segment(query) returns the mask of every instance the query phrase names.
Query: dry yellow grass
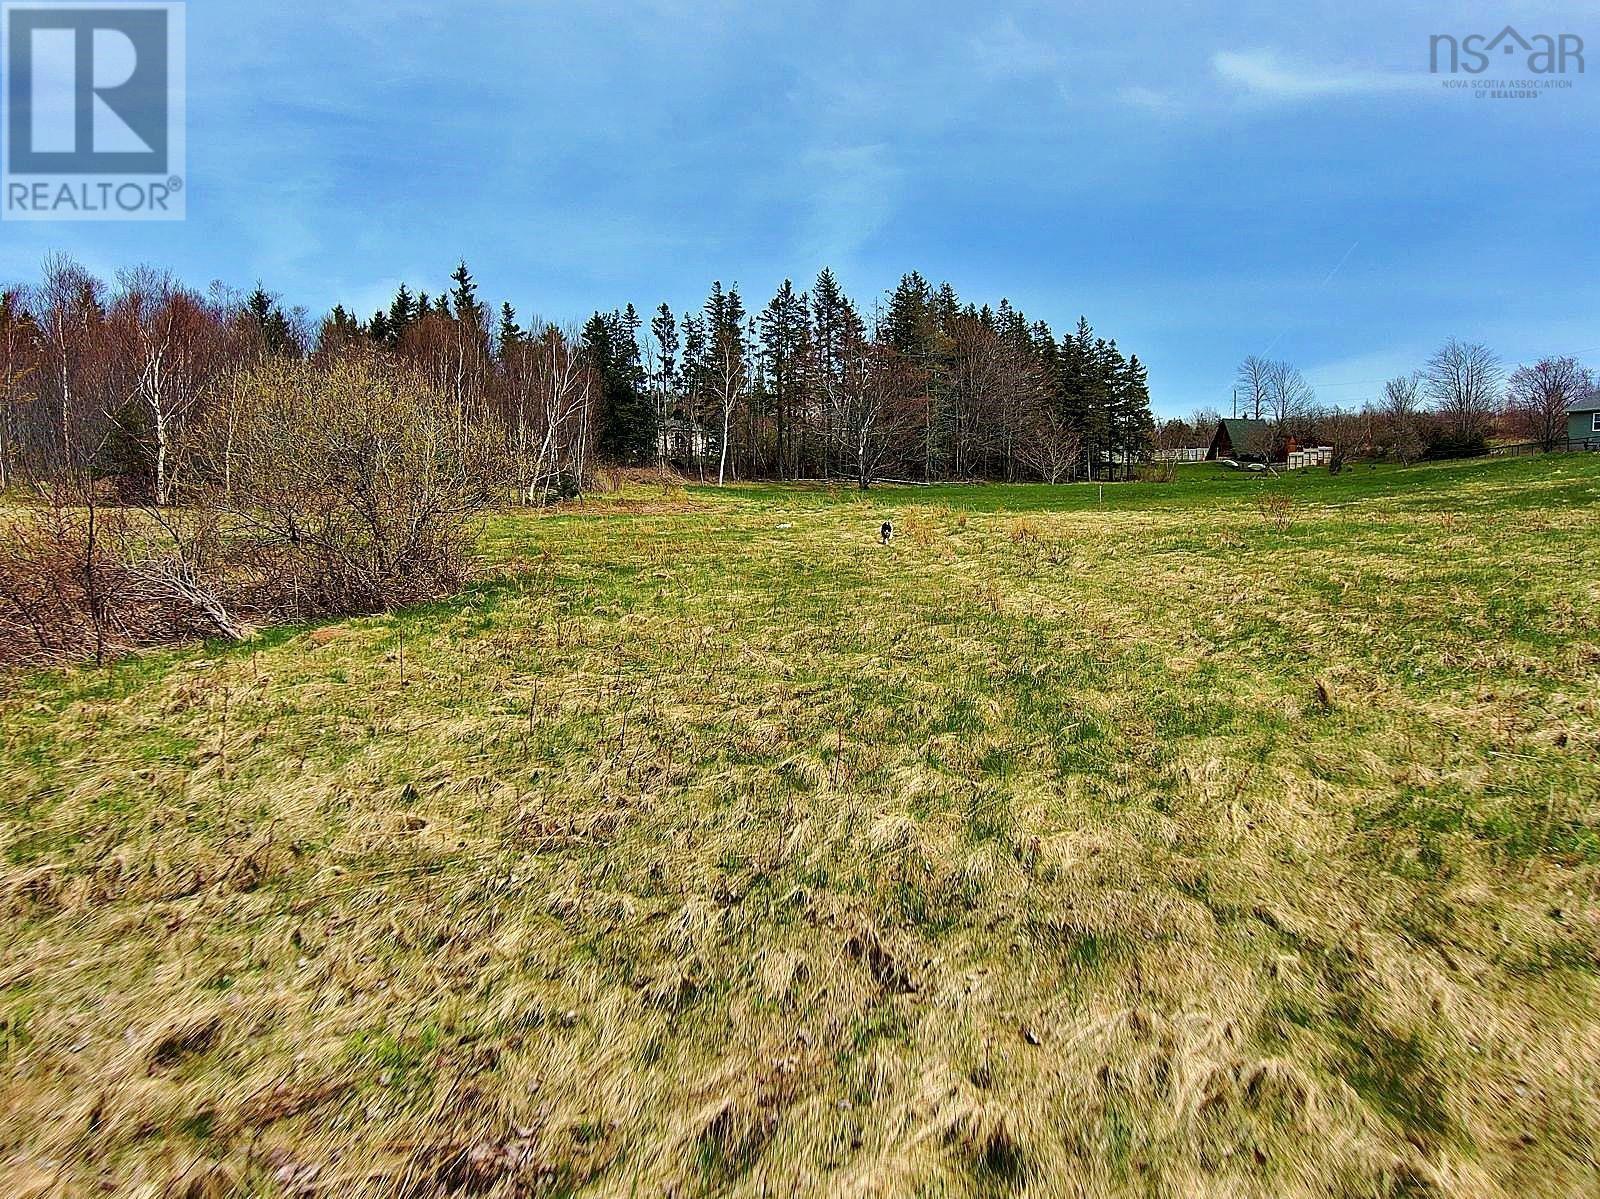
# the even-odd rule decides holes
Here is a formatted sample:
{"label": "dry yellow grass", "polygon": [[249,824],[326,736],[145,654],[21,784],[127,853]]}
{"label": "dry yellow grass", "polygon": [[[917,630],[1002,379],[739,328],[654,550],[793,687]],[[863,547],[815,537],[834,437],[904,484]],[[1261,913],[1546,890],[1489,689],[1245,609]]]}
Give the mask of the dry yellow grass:
{"label": "dry yellow grass", "polygon": [[[484,553],[516,568],[466,598],[404,615],[268,633],[242,648],[164,652],[107,669],[13,679],[0,705],[6,943],[0,953],[0,1170],[15,1195],[1587,1195],[1598,1188],[1600,837],[1600,463],[1554,459],[1283,483],[1292,521],[1240,479],[1122,489],[987,488],[849,493],[628,487],[578,511],[497,517]],[[907,535],[876,545],[886,515]]]}

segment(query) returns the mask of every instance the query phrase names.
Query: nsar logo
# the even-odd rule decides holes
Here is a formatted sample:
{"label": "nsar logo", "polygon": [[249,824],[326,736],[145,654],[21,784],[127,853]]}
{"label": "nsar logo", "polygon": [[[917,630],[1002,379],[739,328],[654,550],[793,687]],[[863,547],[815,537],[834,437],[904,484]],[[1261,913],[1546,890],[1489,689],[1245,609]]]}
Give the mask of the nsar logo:
{"label": "nsar logo", "polygon": [[1571,32],[1555,35],[1541,34],[1525,37],[1509,24],[1491,38],[1486,35],[1473,34],[1458,38],[1454,35],[1437,34],[1430,37],[1430,71],[1435,74],[1443,72],[1479,75],[1486,71],[1492,62],[1501,62],[1505,67],[1537,75],[1585,73],[1583,40]]}

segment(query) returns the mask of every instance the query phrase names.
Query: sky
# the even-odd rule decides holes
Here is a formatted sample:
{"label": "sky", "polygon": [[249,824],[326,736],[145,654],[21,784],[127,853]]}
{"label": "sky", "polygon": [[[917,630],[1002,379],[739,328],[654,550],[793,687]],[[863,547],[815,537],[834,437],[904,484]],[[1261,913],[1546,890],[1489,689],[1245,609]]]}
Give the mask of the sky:
{"label": "sky", "polygon": [[[104,277],[145,262],[170,268],[191,284],[263,285],[318,316],[337,302],[368,315],[403,281],[437,294],[465,258],[488,301],[565,324],[600,308],[699,305],[713,279],[736,284],[755,308],[787,277],[805,287],[827,265],[867,311],[912,268],[977,302],[1010,303],[1061,332],[1082,316],[1148,365],[1154,406],[1164,416],[1227,406],[1238,361],[1255,353],[1295,362],[1327,403],[1360,404],[1451,336],[1486,342],[1509,364],[1569,352],[1600,366],[1600,11],[1569,3],[1432,4],[1416,16],[1395,3],[828,4],[631,0],[627,4],[207,0],[187,6],[187,221],[0,223],[0,282],[28,282],[47,253],[64,250]],[[1525,35],[1575,33],[1592,48],[1590,69],[1534,100],[1481,99],[1429,72],[1430,34],[1493,35],[1509,22]],[[1492,67],[1482,78],[1527,77]]]}

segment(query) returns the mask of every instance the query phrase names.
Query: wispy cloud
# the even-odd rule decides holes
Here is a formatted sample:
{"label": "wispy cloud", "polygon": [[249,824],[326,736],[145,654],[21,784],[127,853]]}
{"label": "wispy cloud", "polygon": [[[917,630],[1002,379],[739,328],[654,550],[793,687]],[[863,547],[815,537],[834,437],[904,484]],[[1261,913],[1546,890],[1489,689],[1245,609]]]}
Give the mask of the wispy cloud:
{"label": "wispy cloud", "polygon": [[1390,72],[1287,61],[1272,50],[1239,52],[1225,51],[1213,55],[1211,68],[1222,81],[1256,98],[1289,102],[1331,96],[1405,92],[1435,86],[1427,76],[1413,72]]}
{"label": "wispy cloud", "polygon": [[980,70],[993,77],[1019,77],[1053,72],[1060,67],[1060,56],[1053,46],[1040,39],[1024,34],[1012,17],[1006,16],[994,25],[972,37],[969,45]]}
{"label": "wispy cloud", "polygon": [[901,175],[884,144],[858,144],[821,147],[805,156],[805,167],[812,181],[801,234],[802,250],[814,261],[848,267],[865,244],[888,224],[896,208]]}
{"label": "wispy cloud", "polygon": [[1132,85],[1122,88],[1118,93],[1118,99],[1127,105],[1158,115],[1171,115],[1177,113],[1183,107],[1179,97],[1171,93],[1140,85]]}

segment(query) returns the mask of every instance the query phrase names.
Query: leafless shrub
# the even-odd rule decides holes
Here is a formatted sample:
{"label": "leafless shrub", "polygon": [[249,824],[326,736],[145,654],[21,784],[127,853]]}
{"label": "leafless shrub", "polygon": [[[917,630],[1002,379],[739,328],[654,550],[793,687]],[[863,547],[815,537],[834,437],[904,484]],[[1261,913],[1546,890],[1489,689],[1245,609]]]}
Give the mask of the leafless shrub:
{"label": "leafless shrub", "polygon": [[469,572],[474,517],[492,503],[504,474],[498,440],[485,421],[473,419],[407,366],[372,356],[350,356],[321,368],[297,361],[272,361],[252,369],[231,388],[232,410],[222,416],[228,442],[227,484],[202,498],[231,517],[251,582],[250,606],[289,618],[374,611],[448,594],[463,584]]}
{"label": "leafless shrub", "polygon": [[215,584],[220,577],[217,530],[202,517],[167,514],[151,520],[144,511],[105,505],[94,486],[86,481],[60,481],[50,488],[42,502],[22,508],[0,527],[0,665],[38,665],[87,660],[97,662],[140,647],[198,635],[243,636],[244,628],[231,616]]}
{"label": "leafless shrub", "polygon": [[1295,508],[1294,501],[1287,495],[1279,492],[1263,491],[1257,498],[1257,509],[1263,522],[1279,532],[1284,532],[1292,527]]}
{"label": "leafless shrub", "polygon": [[132,631],[120,625],[112,599],[126,589],[126,575],[110,550],[115,539],[108,527],[117,517],[98,506],[91,496],[75,497],[64,484],[53,487],[45,503],[20,510],[0,527],[0,664],[38,664],[87,658],[100,662],[118,646],[137,640]]}

